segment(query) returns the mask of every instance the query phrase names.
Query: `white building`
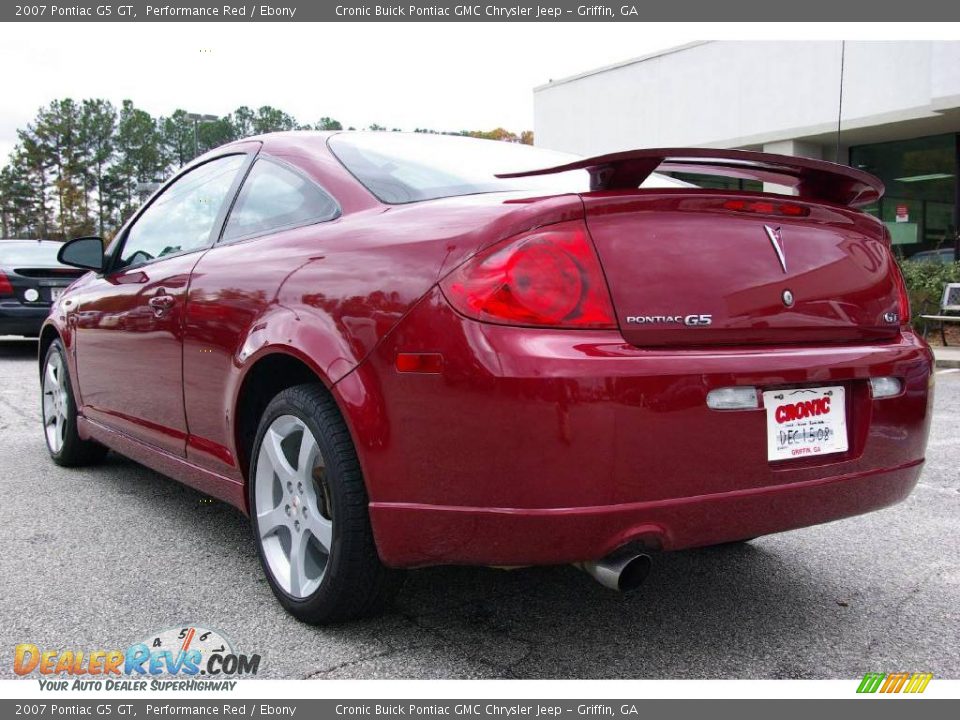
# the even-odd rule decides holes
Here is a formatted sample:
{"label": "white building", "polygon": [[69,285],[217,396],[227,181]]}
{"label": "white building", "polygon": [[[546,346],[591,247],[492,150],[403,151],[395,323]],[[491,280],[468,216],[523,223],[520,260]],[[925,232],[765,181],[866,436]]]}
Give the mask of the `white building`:
{"label": "white building", "polygon": [[[955,244],[958,200],[958,134],[960,130],[960,42],[745,42],[698,42],[554,81],[534,89],[536,145],[588,156],[632,148],[689,146],[739,148],[834,160],[860,167],[881,177],[888,189],[885,198],[870,210],[885,220],[905,254]],[[716,181],[715,185],[750,190],[760,188],[746,181]]]}

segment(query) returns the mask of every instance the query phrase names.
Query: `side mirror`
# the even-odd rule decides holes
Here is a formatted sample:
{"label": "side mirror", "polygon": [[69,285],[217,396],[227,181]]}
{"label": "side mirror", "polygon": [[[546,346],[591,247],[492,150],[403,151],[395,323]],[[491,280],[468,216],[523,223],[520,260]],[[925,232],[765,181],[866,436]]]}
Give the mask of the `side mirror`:
{"label": "side mirror", "polygon": [[82,237],[67,241],[59,251],[57,258],[60,263],[78,268],[102,271],[104,266],[103,241],[98,237]]}

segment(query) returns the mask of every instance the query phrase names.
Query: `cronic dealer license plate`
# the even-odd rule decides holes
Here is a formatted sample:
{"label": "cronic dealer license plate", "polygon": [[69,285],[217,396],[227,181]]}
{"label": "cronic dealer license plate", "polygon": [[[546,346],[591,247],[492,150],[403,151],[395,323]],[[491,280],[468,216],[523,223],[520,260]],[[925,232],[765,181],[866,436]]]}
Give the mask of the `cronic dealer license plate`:
{"label": "cronic dealer license plate", "polygon": [[763,400],[766,411],[768,444],[768,461],[774,461],[843,452],[848,449],[845,404],[845,389],[839,385],[830,387],[785,389],[763,392]]}

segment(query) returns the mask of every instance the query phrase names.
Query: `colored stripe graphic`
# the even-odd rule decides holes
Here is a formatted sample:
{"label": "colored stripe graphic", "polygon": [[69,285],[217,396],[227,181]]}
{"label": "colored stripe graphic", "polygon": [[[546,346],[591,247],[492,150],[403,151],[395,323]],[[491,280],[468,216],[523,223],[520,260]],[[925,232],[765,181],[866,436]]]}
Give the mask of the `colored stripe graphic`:
{"label": "colored stripe graphic", "polygon": [[932,673],[914,673],[911,677],[904,691],[907,693],[923,693],[932,678]]}
{"label": "colored stripe graphic", "polygon": [[859,693],[875,693],[879,688],[885,676],[883,673],[866,673],[861,683],[856,692]]}
{"label": "colored stripe graphic", "polygon": [[923,693],[933,676],[929,673],[915,673],[899,672],[890,674],[878,673],[866,673],[856,691],[858,693],[880,693],[884,694],[907,693],[916,694]]}
{"label": "colored stripe graphic", "polygon": [[886,681],[885,681],[880,690],[881,693],[898,693],[907,679],[907,673],[892,673],[887,675]]}

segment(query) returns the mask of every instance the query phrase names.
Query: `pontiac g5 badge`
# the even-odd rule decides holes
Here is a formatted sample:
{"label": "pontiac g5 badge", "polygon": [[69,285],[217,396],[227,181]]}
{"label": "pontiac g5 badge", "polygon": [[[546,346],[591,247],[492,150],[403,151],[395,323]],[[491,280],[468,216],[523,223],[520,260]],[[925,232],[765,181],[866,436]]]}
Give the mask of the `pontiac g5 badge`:
{"label": "pontiac g5 badge", "polygon": [[686,315],[662,315],[640,316],[626,316],[626,324],[646,325],[655,324],[681,324],[689,326],[703,326],[712,324],[712,314],[690,314]]}

